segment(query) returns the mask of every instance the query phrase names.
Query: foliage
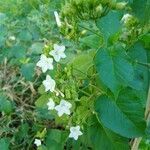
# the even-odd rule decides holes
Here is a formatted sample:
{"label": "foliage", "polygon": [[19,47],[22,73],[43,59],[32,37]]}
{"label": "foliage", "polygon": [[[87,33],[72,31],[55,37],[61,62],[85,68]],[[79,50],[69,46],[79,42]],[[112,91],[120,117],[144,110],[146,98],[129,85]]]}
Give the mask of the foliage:
{"label": "foliage", "polygon": [[[5,150],[12,149],[17,150],[27,150],[31,149],[46,150],[71,149],[75,150],[84,149],[88,149],[97,150],[101,149],[108,150],[127,150],[132,148],[134,138],[142,137],[139,149],[142,150],[149,149],[150,145],[149,126],[149,121],[145,112],[148,97],[150,65],[150,24],[149,11],[150,5],[149,0],[128,0],[124,1],[110,0],[22,0],[6,0],[4,1],[0,0],[0,149]],[[57,62],[53,62],[54,70],[49,70],[43,73],[37,65],[41,54],[52,58],[50,54],[54,48],[54,44],[63,45],[66,47],[65,53],[66,57]],[[71,106],[69,115],[64,114],[60,117],[55,109],[48,110],[48,102],[51,97],[57,106],[61,103],[61,99],[65,99]],[[51,75],[57,86],[54,92],[46,92],[43,83],[47,75]],[[77,140],[70,138],[70,128],[79,125],[82,132]],[[54,11],[59,12],[59,18],[61,22],[61,26],[55,21]],[[33,143],[38,138],[41,142],[40,147]]]}

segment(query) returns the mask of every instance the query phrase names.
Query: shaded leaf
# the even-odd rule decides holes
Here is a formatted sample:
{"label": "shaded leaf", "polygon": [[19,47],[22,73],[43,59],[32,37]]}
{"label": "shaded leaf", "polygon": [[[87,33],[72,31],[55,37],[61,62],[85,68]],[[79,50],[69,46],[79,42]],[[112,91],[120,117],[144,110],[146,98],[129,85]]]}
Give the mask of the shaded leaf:
{"label": "shaded leaf", "polygon": [[127,90],[121,92],[116,102],[112,100],[112,99],[105,96],[102,96],[98,98],[95,104],[95,109],[97,113],[98,118],[103,125],[109,129],[125,137],[131,138],[143,136],[145,131],[145,127],[146,125],[144,119],[144,110],[142,107],[141,102],[138,97],[137,98],[133,91]]}
{"label": "shaded leaf", "polygon": [[47,104],[51,95],[52,94],[44,94],[42,95],[37,99],[35,103],[36,107],[47,108]]}
{"label": "shaded leaf", "polygon": [[12,104],[7,98],[7,97],[2,94],[0,94],[0,111],[6,113],[6,114],[10,114],[12,112],[13,108]]}
{"label": "shaded leaf", "polygon": [[133,0],[133,3],[132,1],[131,5],[133,12],[136,16],[137,17],[142,20],[142,21],[147,22],[150,20],[150,11],[149,13],[150,5],[150,1],[148,0]]}
{"label": "shaded leaf", "polygon": [[31,33],[27,30],[22,30],[24,31],[21,31],[19,35],[19,39],[26,42],[32,41],[32,37]]}
{"label": "shaded leaf", "polygon": [[6,138],[1,138],[0,141],[0,149],[3,150],[9,150],[9,142],[7,141],[10,141]]}
{"label": "shaded leaf", "polygon": [[80,39],[80,42],[84,44],[84,45],[89,47],[92,48],[98,49],[102,44],[102,40],[99,36],[95,35],[91,35],[87,36],[83,38]]}
{"label": "shaded leaf", "polygon": [[107,15],[99,19],[98,19],[97,23],[97,27],[99,28],[103,35],[106,42],[107,42],[108,39],[115,34],[121,29],[121,25],[120,21],[121,13],[120,13],[116,11],[110,11]]}
{"label": "shaded leaf", "polygon": [[29,49],[29,54],[41,54],[44,46],[44,44],[39,42],[35,42],[37,43],[33,43]]}
{"label": "shaded leaf", "polygon": [[48,132],[47,136],[46,137],[46,145],[48,149],[53,150],[63,150],[64,148],[64,146],[68,136],[68,133],[65,131],[63,131],[55,129],[50,129]]}
{"label": "shaded leaf", "polygon": [[108,49],[101,49],[97,52],[95,61],[96,65],[96,68],[100,79],[114,94],[116,98],[122,86],[129,86],[133,80],[134,78],[134,72],[133,68],[131,64],[128,60],[125,53],[124,49],[120,48],[114,48],[114,50],[113,51]]}
{"label": "shaded leaf", "polygon": [[93,120],[93,124],[91,126],[87,126],[86,129],[86,133],[84,134],[88,134],[86,136],[89,141],[89,143],[91,143],[92,148],[95,150],[103,149],[106,150],[128,150],[129,148],[128,139],[125,138],[120,136],[119,135],[104,127],[97,121],[96,117],[94,117]]}
{"label": "shaded leaf", "polygon": [[27,64],[23,64],[21,67],[21,72],[23,76],[24,76],[26,80],[32,81],[34,76],[34,71],[35,65],[33,63],[29,63]]}
{"label": "shaded leaf", "polygon": [[93,66],[93,60],[95,53],[95,51],[91,51],[89,52],[88,52],[76,55],[73,59],[71,63],[68,65],[71,65],[73,68],[73,74],[79,77],[79,78],[83,78],[87,77],[87,72],[90,67]]}
{"label": "shaded leaf", "polygon": [[[135,63],[134,66],[135,73],[135,77],[132,83],[134,87],[136,87],[137,90],[139,90],[139,94],[140,94],[143,100],[142,102],[144,107],[147,99],[147,95],[149,84],[149,74],[148,67],[147,67],[143,65],[141,65],[137,63]],[[131,47],[130,47],[128,54],[134,62],[137,61],[141,63],[145,63],[144,64],[148,63],[148,61],[147,52],[140,43],[135,43],[135,45]]]}

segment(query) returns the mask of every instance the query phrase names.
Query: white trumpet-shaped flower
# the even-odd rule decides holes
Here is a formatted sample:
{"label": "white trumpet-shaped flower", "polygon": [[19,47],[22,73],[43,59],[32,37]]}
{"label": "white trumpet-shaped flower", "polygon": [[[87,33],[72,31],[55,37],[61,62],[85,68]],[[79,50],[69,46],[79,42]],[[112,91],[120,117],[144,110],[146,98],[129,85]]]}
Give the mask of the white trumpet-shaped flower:
{"label": "white trumpet-shaped flower", "polygon": [[38,148],[41,144],[41,140],[37,139],[35,139],[34,143]]}
{"label": "white trumpet-shaped flower", "polygon": [[55,107],[55,109],[57,112],[59,117],[60,117],[64,114],[70,115],[71,111],[70,113],[70,109],[72,106],[72,104],[68,102],[67,101],[62,99],[60,102],[60,104]]}
{"label": "white trumpet-shaped flower", "polygon": [[46,80],[43,81],[43,85],[44,85],[46,93],[48,91],[49,91],[53,92],[55,89],[56,84],[55,80],[53,80],[48,74],[46,77]]}
{"label": "white trumpet-shaped flower", "polygon": [[75,138],[73,139],[77,140],[79,136],[83,134],[80,130],[80,126],[74,126],[76,127],[72,127],[70,128],[70,132],[69,137],[71,138]]}
{"label": "white trumpet-shaped flower", "polygon": [[61,58],[66,58],[66,56],[64,52],[65,50],[65,46],[61,45],[54,44],[54,50],[50,51],[50,53],[49,54],[53,56],[56,62],[59,62]]}
{"label": "white trumpet-shaped flower", "polygon": [[57,11],[54,11],[54,14],[56,22],[58,27],[61,27],[61,21]]}
{"label": "white trumpet-shaped flower", "polygon": [[52,98],[50,98],[48,104],[47,102],[48,110],[53,110],[55,107],[55,103]]}
{"label": "white trumpet-shaped flower", "polygon": [[43,54],[42,54],[39,61],[37,62],[37,66],[40,67],[41,67],[43,73],[44,73],[48,70],[53,70],[53,59],[52,58],[48,58]]}

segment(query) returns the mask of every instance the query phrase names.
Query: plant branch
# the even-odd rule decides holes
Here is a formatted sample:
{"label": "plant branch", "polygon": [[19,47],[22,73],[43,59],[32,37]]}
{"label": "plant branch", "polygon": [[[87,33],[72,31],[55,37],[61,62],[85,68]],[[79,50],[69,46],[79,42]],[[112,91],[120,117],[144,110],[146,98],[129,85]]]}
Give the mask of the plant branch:
{"label": "plant branch", "polygon": [[84,29],[89,31],[90,32],[91,32],[96,35],[100,37],[102,37],[102,35],[90,29],[79,24],[79,28],[80,27]]}

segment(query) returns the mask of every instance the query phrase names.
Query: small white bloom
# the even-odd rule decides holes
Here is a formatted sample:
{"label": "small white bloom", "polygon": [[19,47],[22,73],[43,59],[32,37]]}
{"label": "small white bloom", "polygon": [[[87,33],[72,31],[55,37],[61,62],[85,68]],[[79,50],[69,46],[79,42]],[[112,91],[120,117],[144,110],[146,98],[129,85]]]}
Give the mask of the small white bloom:
{"label": "small white bloom", "polygon": [[47,102],[48,110],[53,110],[55,107],[55,103],[52,98],[50,98],[48,104]]}
{"label": "small white bloom", "polygon": [[41,140],[37,139],[35,139],[34,143],[37,147],[41,145]]}
{"label": "small white bloom", "polygon": [[72,106],[72,104],[62,99],[60,102],[60,104],[55,107],[55,109],[58,113],[59,118],[60,117],[64,114],[70,115],[70,109]]}
{"label": "small white bloom", "polygon": [[125,23],[126,24],[129,20],[131,17],[132,19],[132,15],[128,14],[126,14],[122,17],[121,21]]}
{"label": "small white bloom", "polygon": [[80,126],[75,126],[77,127],[72,127],[70,128],[70,132],[69,137],[71,138],[75,138],[73,139],[77,140],[79,136],[83,134],[80,130]]}
{"label": "small white bloom", "polygon": [[54,50],[50,51],[50,53],[49,54],[53,56],[56,62],[59,62],[61,58],[66,58],[66,56],[64,52],[65,50],[65,46],[62,45],[62,46],[55,44],[54,45]]}
{"label": "small white bloom", "polygon": [[48,70],[53,70],[53,59],[52,58],[48,58],[43,54],[42,54],[39,61],[38,60],[37,66],[42,68],[43,73],[44,73]]}
{"label": "small white bloom", "polygon": [[14,41],[16,40],[15,36],[9,36],[9,40]]}
{"label": "small white bloom", "polygon": [[58,27],[61,27],[61,23],[60,18],[57,11],[54,11],[54,14],[56,21]]}
{"label": "small white bloom", "polygon": [[56,85],[55,79],[54,81],[48,74],[46,77],[46,80],[43,81],[43,85],[45,86],[45,90],[46,92],[50,90],[52,93],[55,89],[55,85]]}

